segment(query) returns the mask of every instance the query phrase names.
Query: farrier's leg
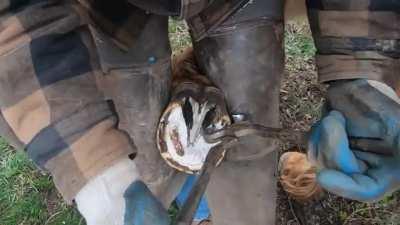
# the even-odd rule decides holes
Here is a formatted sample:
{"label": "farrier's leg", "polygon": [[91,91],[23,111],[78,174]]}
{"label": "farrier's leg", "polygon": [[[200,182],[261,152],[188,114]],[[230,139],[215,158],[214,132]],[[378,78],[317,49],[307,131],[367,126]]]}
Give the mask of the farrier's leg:
{"label": "farrier's leg", "polygon": [[[282,0],[254,0],[238,11],[215,29],[209,32],[206,37],[198,41],[194,41],[195,54],[200,65],[205,72],[212,80],[225,94],[230,112],[234,114],[242,114],[248,121],[274,127],[279,127],[279,90],[284,61],[283,46]],[[217,225],[262,225],[275,223],[276,191],[275,165],[276,161],[276,153],[270,153],[256,160],[244,162],[224,162],[213,175],[207,193],[213,221]],[[243,143],[243,148],[270,148],[277,151],[277,146],[268,141],[260,143],[256,141],[250,143]]]}
{"label": "farrier's leg", "polygon": [[[102,64],[102,68],[106,75],[104,85],[104,91],[113,102],[119,117],[119,128],[127,132],[134,142],[138,150],[135,161],[143,180],[160,200],[167,206],[174,199],[185,178],[183,174],[178,174],[163,161],[156,146],[156,130],[160,116],[169,99],[171,76],[170,60],[171,54],[168,36],[168,17],[150,14],[124,1],[95,1],[92,5],[95,20],[99,31],[95,34]],[[116,24],[113,31],[104,25],[104,20],[112,21]],[[118,25],[119,17],[129,14],[125,22]],[[116,6],[118,11],[114,10]]]}
{"label": "farrier's leg", "polygon": [[54,1],[50,0],[34,1],[12,1],[2,0],[0,4],[0,127],[17,147],[24,148],[35,164],[51,173],[56,186],[66,200],[71,202],[86,184],[114,165],[127,160],[129,154],[134,153],[134,149],[125,133],[117,129],[117,118],[106,102],[96,82],[101,73],[100,67],[93,40],[89,31],[87,11],[75,1]]}

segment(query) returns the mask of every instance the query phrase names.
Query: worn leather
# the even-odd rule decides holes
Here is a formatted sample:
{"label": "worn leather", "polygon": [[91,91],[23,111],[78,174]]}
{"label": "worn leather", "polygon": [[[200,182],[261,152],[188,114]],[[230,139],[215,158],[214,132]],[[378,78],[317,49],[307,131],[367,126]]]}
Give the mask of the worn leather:
{"label": "worn leather", "polygon": [[[244,114],[248,120],[268,126],[279,126],[279,88],[283,67],[283,53],[282,49],[283,27],[280,16],[272,16],[268,13],[274,10],[283,12],[277,0],[268,0],[251,3],[263,5],[264,11],[256,5],[248,5],[227,20],[222,22],[202,40],[193,44],[198,62],[202,68],[215,84],[223,90],[231,112]],[[105,37],[99,38],[98,43],[103,69],[108,75],[100,82],[108,97],[113,101],[120,120],[119,126],[131,136],[138,150],[138,154],[135,159],[143,179],[152,191],[166,205],[174,198],[185,177],[177,174],[162,161],[154,143],[154,133],[158,119],[168,99],[170,79],[169,56],[170,51],[167,36],[167,21],[165,17],[154,16],[150,18],[136,44],[126,52],[120,50],[108,42]],[[276,190],[275,165],[277,160],[275,154],[270,154],[253,161],[225,163],[214,174],[207,193],[214,223],[219,225],[275,224]],[[272,142],[248,142],[243,149],[263,147],[278,149]]]}
{"label": "worn leather", "polygon": [[364,79],[380,81],[388,85],[397,91],[400,89],[400,82],[398,78],[398,73],[400,66],[400,46],[399,42],[400,34],[398,23],[394,22],[399,20],[400,16],[399,11],[400,5],[398,1],[384,0],[374,1],[376,0],[359,2],[358,0],[339,0],[335,1],[327,0],[307,0],[308,15],[317,50],[316,61],[320,82],[327,82],[336,80],[357,79]]}
{"label": "worn leather", "polygon": [[[224,92],[230,112],[234,114],[243,114],[247,120],[267,126],[279,127],[279,89],[283,67],[283,26],[279,16],[274,19],[268,16],[262,16],[252,10],[262,11],[257,5],[264,6],[265,13],[272,9],[266,7],[279,4],[274,0],[266,1],[253,1],[254,6],[248,9],[245,7],[200,41],[194,43],[195,54],[200,67],[219,88]],[[275,224],[276,192],[276,179],[275,175],[276,153],[271,153],[256,160],[241,162],[224,162],[215,172],[212,176],[207,192],[208,201],[211,209],[213,224],[220,225],[254,225]],[[276,145],[271,142],[261,142],[252,140],[242,145],[243,152],[248,148],[267,148],[278,149]],[[282,12],[281,7],[277,7],[278,12]]]}
{"label": "worn leather", "polygon": [[180,12],[181,4],[182,0],[171,0],[167,1],[163,0],[145,0],[147,1],[139,0],[128,0],[130,3],[144,10],[158,15],[173,16],[178,16]]}
{"label": "worn leather", "polygon": [[189,18],[187,18],[187,22],[191,30],[191,36],[194,41],[198,41],[210,34],[216,29],[225,21],[246,4],[250,0],[214,0],[212,4],[211,4],[202,11],[196,15]]}
{"label": "worn leather", "polygon": [[179,18],[182,19],[188,19],[196,15],[197,15],[206,8],[213,2],[216,0],[181,0],[181,8]]}
{"label": "worn leather", "polygon": [[151,15],[136,42],[131,44],[132,48],[127,51],[122,50],[112,43],[105,35],[97,34],[97,42],[103,71],[107,74],[100,81],[103,91],[112,102],[119,117],[119,127],[129,134],[138,150],[135,161],[142,179],[159,200],[166,206],[172,202],[184,181],[185,175],[179,174],[172,168],[165,163],[157,149],[155,134],[160,116],[169,99],[169,95],[171,82],[170,49],[168,38],[168,17]]}

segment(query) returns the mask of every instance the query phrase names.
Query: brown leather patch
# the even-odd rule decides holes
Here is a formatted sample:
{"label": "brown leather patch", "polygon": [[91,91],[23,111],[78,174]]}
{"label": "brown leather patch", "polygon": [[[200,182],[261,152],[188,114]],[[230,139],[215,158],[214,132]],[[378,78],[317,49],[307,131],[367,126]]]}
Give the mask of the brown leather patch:
{"label": "brown leather patch", "polygon": [[[104,98],[98,87],[96,83],[96,70],[91,71],[72,78],[66,79],[61,80],[57,82],[42,89],[45,95],[49,105],[51,109],[52,119],[51,117],[52,122],[61,120],[68,116],[75,114],[78,112],[89,108],[88,105],[92,105],[94,101],[95,102],[103,99]],[[98,113],[97,111],[92,113]]]}
{"label": "brown leather patch", "polygon": [[102,122],[90,129],[79,139],[70,145],[69,149],[64,150],[46,163],[45,168],[50,171],[53,176],[54,181],[58,189],[66,200],[70,202],[72,201],[78,192],[86,183],[88,181],[103,171],[111,166],[120,159],[127,158],[134,150],[127,136],[122,132],[116,129],[115,128],[115,122],[110,119]]}
{"label": "brown leather patch", "polygon": [[316,19],[319,21],[318,29],[321,36],[344,37],[363,37],[376,38],[399,39],[400,37],[400,15],[394,12],[380,11],[318,11]]}
{"label": "brown leather patch", "polygon": [[72,201],[76,195],[83,187],[88,181],[82,173],[77,165],[74,157],[70,151],[64,151],[49,161],[44,167],[51,172],[55,185],[63,197],[68,203],[72,203]]}
{"label": "brown leather patch", "polygon": [[362,78],[380,81],[385,83],[394,88],[398,86],[398,72],[400,69],[400,60],[382,56],[377,53],[369,52],[362,56],[361,53],[357,56],[343,55],[317,55],[317,64],[319,75],[319,80],[322,82],[344,79],[353,79]]}
{"label": "brown leather patch", "polygon": [[16,16],[14,16],[0,22],[0,55],[6,54],[6,53],[19,46],[26,44],[31,40],[30,36],[26,33],[25,34],[25,29]]}
{"label": "brown leather patch", "polygon": [[28,144],[37,133],[42,129],[46,127],[50,124],[50,109],[48,105],[42,90],[38,90],[31,95],[18,102],[18,103],[2,110],[2,113],[5,119],[16,135],[24,144]]}
{"label": "brown leather patch", "polygon": [[134,151],[128,138],[124,133],[116,129],[114,121],[109,119],[100,123],[89,130],[79,139],[70,145],[71,152],[75,159],[77,166],[83,175],[88,179],[98,174],[98,173],[112,165],[116,159],[125,158]]}
{"label": "brown leather patch", "polygon": [[10,107],[22,100],[36,91],[40,89],[40,85],[36,75],[31,56],[29,46],[24,46],[24,47],[13,50],[12,54],[7,54],[0,57],[0,95],[1,97],[0,106],[2,109]]}
{"label": "brown leather patch", "polygon": [[210,6],[197,15],[190,18],[187,22],[191,30],[192,38],[196,41],[203,39],[210,32],[217,27],[227,19],[233,13],[248,2],[248,0],[215,0]]}

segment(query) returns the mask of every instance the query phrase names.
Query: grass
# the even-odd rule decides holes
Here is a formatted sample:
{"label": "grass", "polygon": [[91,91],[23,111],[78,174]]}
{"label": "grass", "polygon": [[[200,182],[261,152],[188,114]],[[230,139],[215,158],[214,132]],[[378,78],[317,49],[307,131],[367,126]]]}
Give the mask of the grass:
{"label": "grass", "polygon": [[184,21],[172,20],[171,18],[169,25],[169,36],[171,44],[171,47],[174,53],[191,45],[191,40],[188,32],[188,28],[185,22]]}
{"label": "grass", "polygon": [[[75,225],[84,225],[85,223],[75,208],[64,204],[54,187],[49,176],[38,171],[24,153],[16,151],[7,145],[4,140],[0,138],[0,225],[58,225],[62,224]],[[307,130],[321,115],[320,111],[324,102],[323,95],[326,88],[318,83],[314,60],[315,48],[308,27],[303,24],[287,25],[285,41],[286,63],[286,70],[281,90],[281,121],[284,127],[302,130]],[[327,224],[400,225],[400,194],[396,193],[375,204],[362,204],[350,201],[328,194],[325,199],[320,202],[301,206],[307,217],[307,224]],[[171,21],[169,29],[173,52],[177,52],[190,44],[190,39],[184,22]],[[280,191],[278,201],[278,225],[298,224],[289,205],[291,201],[286,194]],[[170,211],[171,216],[177,215],[177,207],[172,207]]]}
{"label": "grass", "polygon": [[66,206],[57,194],[50,178],[37,170],[30,160],[29,161],[24,153],[13,149],[2,139],[0,139],[0,225],[58,225],[63,224],[76,225],[83,224],[83,220],[74,208]]}
{"label": "grass", "polygon": [[320,117],[321,108],[324,102],[323,95],[326,88],[318,83],[314,60],[315,48],[310,32],[307,26],[301,23],[302,24],[290,24],[286,26],[285,33],[285,46],[286,64],[284,77],[281,88],[281,121],[284,127],[288,127],[296,129],[308,130],[313,123]]}

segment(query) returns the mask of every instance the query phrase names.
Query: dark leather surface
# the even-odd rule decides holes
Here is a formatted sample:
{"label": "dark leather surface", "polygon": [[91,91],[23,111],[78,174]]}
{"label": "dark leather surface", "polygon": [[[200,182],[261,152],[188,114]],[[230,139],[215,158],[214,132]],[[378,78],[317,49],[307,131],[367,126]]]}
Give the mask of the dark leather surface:
{"label": "dark leather surface", "polygon": [[[268,16],[268,4],[277,5],[277,1],[256,1],[252,4],[259,4],[265,8],[265,16],[258,14],[252,14],[254,8],[263,11],[252,5],[248,12],[245,8],[239,11],[240,16],[234,16],[226,21],[207,37],[198,42],[194,43],[195,54],[201,68],[224,93],[231,113],[244,114],[246,118],[252,122],[261,124],[266,126],[279,127],[279,90],[284,61],[283,48],[283,25],[280,20],[272,19]],[[211,208],[213,223],[217,225],[256,225],[275,224],[276,190],[275,166],[276,160],[275,152],[253,161],[237,162],[224,162],[213,174],[207,192],[208,200]],[[271,142],[252,140],[242,144],[240,151],[252,148],[278,148]]]}

